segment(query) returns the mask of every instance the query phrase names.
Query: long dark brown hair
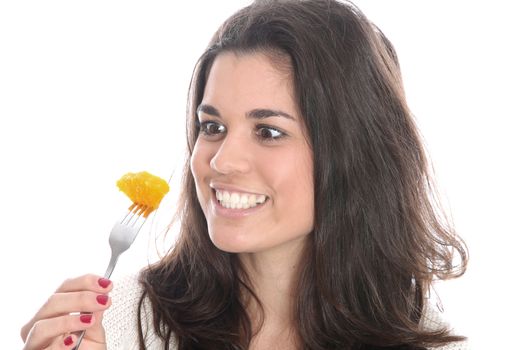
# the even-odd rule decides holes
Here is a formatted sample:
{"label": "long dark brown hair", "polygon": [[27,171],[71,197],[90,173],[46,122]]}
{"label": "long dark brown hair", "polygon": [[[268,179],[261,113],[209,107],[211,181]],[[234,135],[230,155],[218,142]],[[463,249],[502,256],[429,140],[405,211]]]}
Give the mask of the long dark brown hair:
{"label": "long dark brown hair", "polygon": [[[226,51],[241,54],[263,53],[274,59],[276,65],[287,61],[293,77],[295,94],[313,152],[315,204],[314,227],[303,255],[301,268],[296,278],[296,298],[294,308],[294,329],[300,349],[422,349],[464,339],[451,335],[448,329],[430,329],[422,327],[427,302],[426,295],[433,280],[457,277],[464,273],[467,259],[466,247],[457,236],[438,205],[423,144],[406,103],[396,53],[387,38],[354,5],[333,0],[257,1],[233,15],[220,27],[196,66],[188,98],[188,162],[197,139],[196,108],[201,102],[209,71],[217,55]],[[164,339],[166,350],[174,340],[179,349],[247,349],[258,327],[252,324],[245,309],[247,295],[258,300],[235,254],[219,251],[210,240],[204,215],[197,199],[194,180],[188,163],[183,178],[181,202],[179,239],[168,255],[142,272],[140,280],[145,290],[141,302],[152,302],[154,334]]]}

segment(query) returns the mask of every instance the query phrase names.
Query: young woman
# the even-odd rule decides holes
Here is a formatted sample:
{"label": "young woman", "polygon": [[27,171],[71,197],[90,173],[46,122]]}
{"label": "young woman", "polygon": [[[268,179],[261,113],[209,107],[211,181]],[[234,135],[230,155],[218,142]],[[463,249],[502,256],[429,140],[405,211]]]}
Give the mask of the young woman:
{"label": "young woman", "polygon": [[[437,349],[464,349],[465,339],[452,333],[427,303],[428,290],[433,280],[457,277],[464,272],[467,260],[464,245],[444,221],[436,203],[424,150],[406,102],[395,52],[386,37],[353,5],[332,0],[258,1],[234,14],[219,29],[197,64],[190,90],[188,121],[188,161],[184,176],[180,210],[181,226],[179,239],[170,253],[157,263],[118,283],[109,298],[112,282],[90,275],[67,280],[21,331],[27,349],[54,349],[73,348],[79,330],[87,330],[80,349]],[[90,312],[94,315],[70,315],[76,311]]]}

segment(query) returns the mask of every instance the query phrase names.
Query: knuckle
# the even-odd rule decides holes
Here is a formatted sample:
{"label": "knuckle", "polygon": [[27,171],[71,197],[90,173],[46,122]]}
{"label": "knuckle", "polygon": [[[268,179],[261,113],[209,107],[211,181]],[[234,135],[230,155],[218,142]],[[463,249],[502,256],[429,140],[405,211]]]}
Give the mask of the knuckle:
{"label": "knuckle", "polygon": [[77,288],[83,286],[87,286],[92,285],[92,283],[94,279],[98,279],[95,274],[88,273],[90,274],[86,274],[72,278],[68,278],[63,281],[57,290],[58,291],[64,290],[68,290],[72,288]]}
{"label": "knuckle", "polygon": [[56,296],[56,293],[51,294],[49,297],[48,297],[44,303],[44,306],[52,305],[54,300],[55,300]]}
{"label": "knuckle", "polygon": [[55,305],[56,299],[58,294],[54,293],[47,298],[42,307],[41,310],[49,309],[53,308],[53,305]]}
{"label": "knuckle", "polygon": [[25,342],[29,333],[30,329],[31,329],[32,325],[31,323],[28,323],[21,327],[20,332],[21,339]]}
{"label": "knuckle", "polygon": [[75,329],[75,325],[73,320],[72,318],[68,316],[66,316],[58,318],[58,327],[65,332],[71,331]]}
{"label": "knuckle", "polygon": [[94,274],[90,273],[84,275],[80,277],[80,282],[84,287],[86,289],[92,290],[98,286],[98,282],[97,282],[100,277]]}
{"label": "knuckle", "polygon": [[90,283],[94,281],[98,280],[99,277],[97,275],[90,273],[83,275],[82,278],[86,283]]}
{"label": "knuckle", "polygon": [[82,291],[84,292],[75,293],[73,296],[75,305],[78,305],[79,309],[79,311],[92,311],[94,306],[94,303],[96,299],[93,292],[87,291]]}
{"label": "knuckle", "polygon": [[37,320],[33,325],[30,330],[30,334],[38,336],[41,332],[42,333],[44,326],[44,321],[40,320]]}
{"label": "knuckle", "polygon": [[69,285],[72,283],[72,279],[70,278],[68,278],[64,280],[57,289],[56,291],[59,292],[57,291],[64,290]]}

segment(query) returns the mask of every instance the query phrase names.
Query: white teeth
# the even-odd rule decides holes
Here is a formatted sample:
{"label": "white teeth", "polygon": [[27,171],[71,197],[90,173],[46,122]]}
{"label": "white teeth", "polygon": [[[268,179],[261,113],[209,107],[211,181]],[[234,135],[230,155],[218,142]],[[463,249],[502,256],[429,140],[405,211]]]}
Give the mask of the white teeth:
{"label": "white teeth", "polygon": [[266,196],[261,194],[261,195],[243,193],[223,191],[224,190],[216,190],[215,193],[217,199],[222,206],[229,209],[247,209],[256,206],[265,202],[266,200]]}

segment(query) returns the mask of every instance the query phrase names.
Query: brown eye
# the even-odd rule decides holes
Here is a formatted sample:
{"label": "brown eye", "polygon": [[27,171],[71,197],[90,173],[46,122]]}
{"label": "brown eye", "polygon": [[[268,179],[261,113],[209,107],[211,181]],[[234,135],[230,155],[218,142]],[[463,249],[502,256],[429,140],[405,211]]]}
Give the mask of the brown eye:
{"label": "brown eye", "polygon": [[214,121],[206,121],[200,123],[199,129],[201,133],[207,136],[214,136],[222,134],[226,132],[226,127],[223,125]]}
{"label": "brown eye", "polygon": [[258,126],[256,133],[257,136],[264,141],[271,141],[279,139],[287,135],[283,132],[273,127],[265,126]]}

